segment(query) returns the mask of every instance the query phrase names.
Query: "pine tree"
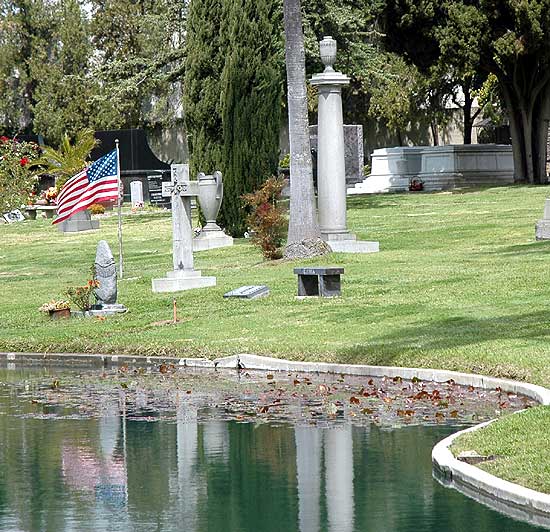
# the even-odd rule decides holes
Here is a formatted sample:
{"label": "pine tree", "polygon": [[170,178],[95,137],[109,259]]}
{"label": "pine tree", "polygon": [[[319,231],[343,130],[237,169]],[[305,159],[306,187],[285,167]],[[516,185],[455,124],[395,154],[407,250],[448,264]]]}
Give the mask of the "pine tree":
{"label": "pine tree", "polygon": [[221,155],[223,138],[222,131],[221,104],[221,77],[227,50],[223,47],[223,37],[220,32],[223,9],[223,0],[191,0],[188,13],[184,89],[183,103],[186,125],[189,136],[191,153],[190,164],[192,177],[199,172],[211,173],[216,170],[225,170],[221,166]]}
{"label": "pine tree", "polygon": [[44,0],[0,0],[0,132],[12,135],[32,132],[33,120],[33,107],[35,103],[35,92],[39,81],[34,66],[46,61],[48,52],[52,45],[56,22],[52,15],[51,5]]}
{"label": "pine tree", "polygon": [[39,81],[34,94],[35,102],[33,107],[34,115],[34,130],[44,135],[48,142],[58,144],[66,133],[73,138],[79,131],[94,124],[94,114],[91,104],[93,90],[100,90],[87,76],[92,49],[89,34],[89,25],[77,0],[62,0],[54,8],[54,17],[58,22],[50,50],[44,61],[33,63],[33,72]]}
{"label": "pine tree", "polygon": [[222,225],[234,236],[242,236],[246,228],[245,224],[246,214],[243,208],[241,196],[256,189],[277,170],[282,87],[283,60],[281,41],[281,6],[278,0],[227,0],[221,33],[228,36],[226,51],[226,59],[222,75],[222,119],[223,139],[222,154],[224,177],[224,200],[221,211]]}

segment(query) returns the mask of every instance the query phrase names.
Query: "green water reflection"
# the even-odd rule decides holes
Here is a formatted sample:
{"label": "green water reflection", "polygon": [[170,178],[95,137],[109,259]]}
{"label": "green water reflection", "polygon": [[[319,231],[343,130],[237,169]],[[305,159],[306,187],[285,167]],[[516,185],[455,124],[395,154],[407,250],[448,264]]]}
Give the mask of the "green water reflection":
{"label": "green water reflection", "polygon": [[437,484],[431,476],[430,452],[434,443],[454,431],[449,427],[410,427],[392,431],[371,427],[336,426],[320,428],[311,426],[278,426],[220,421],[199,422],[197,408],[183,401],[177,405],[175,421],[154,421],[133,421],[125,419],[116,399],[103,405],[103,417],[88,420],[53,417],[24,417],[25,407],[12,389],[0,390],[0,531],[143,531],[162,530],[250,532],[291,531],[307,532],[474,531],[530,531],[538,529],[513,521]]}

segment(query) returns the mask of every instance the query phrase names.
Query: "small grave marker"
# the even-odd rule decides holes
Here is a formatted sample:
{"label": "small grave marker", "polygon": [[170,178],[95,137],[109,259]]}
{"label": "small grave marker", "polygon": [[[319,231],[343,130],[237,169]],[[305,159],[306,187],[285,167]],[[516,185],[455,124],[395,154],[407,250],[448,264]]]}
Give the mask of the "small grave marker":
{"label": "small grave marker", "polygon": [[248,286],[243,286],[230,291],[224,294],[224,298],[255,299],[267,296],[270,292],[268,287],[264,285],[252,285]]}

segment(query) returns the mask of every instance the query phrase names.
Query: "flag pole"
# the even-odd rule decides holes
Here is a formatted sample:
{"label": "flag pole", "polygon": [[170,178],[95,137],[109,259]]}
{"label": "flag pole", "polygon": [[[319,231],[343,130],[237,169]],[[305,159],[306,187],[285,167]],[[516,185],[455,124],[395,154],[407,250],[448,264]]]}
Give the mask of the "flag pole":
{"label": "flag pole", "polygon": [[123,280],[123,256],[122,233],[122,207],[123,193],[121,183],[120,158],[119,143],[119,139],[115,139],[116,150],[117,156],[117,174],[118,196],[117,208],[118,214],[118,232],[119,254],[119,278]]}

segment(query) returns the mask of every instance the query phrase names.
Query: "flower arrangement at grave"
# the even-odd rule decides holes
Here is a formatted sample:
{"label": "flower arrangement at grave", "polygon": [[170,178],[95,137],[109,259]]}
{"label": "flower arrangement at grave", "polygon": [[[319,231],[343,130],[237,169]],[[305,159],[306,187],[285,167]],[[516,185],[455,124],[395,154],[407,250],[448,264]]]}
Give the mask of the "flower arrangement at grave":
{"label": "flower arrangement at grave", "polygon": [[56,199],[58,195],[58,191],[56,187],[50,187],[46,190],[42,191],[37,202],[44,205],[53,205],[56,203]]}
{"label": "flower arrangement at grave", "polygon": [[246,220],[253,243],[261,248],[264,258],[274,260],[282,257],[282,246],[286,235],[287,221],[283,214],[283,210],[278,204],[285,182],[283,178],[270,177],[256,192],[241,196],[244,202],[251,210]]}
{"label": "flower arrangement at grave", "polygon": [[424,187],[424,182],[419,178],[414,178],[410,180],[409,185],[409,191],[422,191]]}
{"label": "flower arrangement at grave", "polygon": [[91,306],[91,297],[95,290],[100,285],[99,281],[95,278],[96,273],[94,265],[90,271],[90,276],[85,285],[69,287],[66,292],[66,295],[72,305],[73,305],[83,312],[90,310]]}
{"label": "flower arrangement at grave", "polygon": [[70,309],[70,302],[62,299],[58,300],[53,299],[53,300],[43,304],[39,309],[40,312],[50,313],[55,311],[64,310]]}
{"label": "flower arrangement at grave", "polygon": [[36,143],[20,141],[15,138],[9,138],[5,136],[0,136],[0,213],[9,211],[20,208],[28,203],[30,197],[37,182],[38,178],[31,170],[31,164],[40,156],[40,148]]}

